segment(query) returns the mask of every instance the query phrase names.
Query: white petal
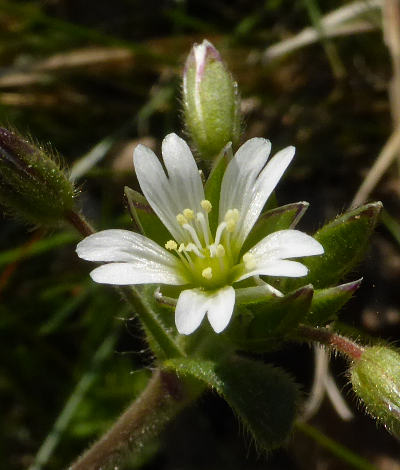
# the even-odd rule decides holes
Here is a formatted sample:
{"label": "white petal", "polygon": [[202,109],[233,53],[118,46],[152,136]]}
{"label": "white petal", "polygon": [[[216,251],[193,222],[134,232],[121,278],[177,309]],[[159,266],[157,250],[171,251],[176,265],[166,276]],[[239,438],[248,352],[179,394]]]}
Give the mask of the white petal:
{"label": "white petal", "polygon": [[180,207],[180,211],[187,208],[197,211],[201,209],[200,202],[205,198],[203,186],[198,168],[189,147],[185,141],[173,133],[165,137],[162,144],[162,153],[165,166],[167,170],[169,181],[173,192]]}
{"label": "white petal", "polygon": [[171,186],[160,162],[152,150],[142,145],[138,145],[135,149],[133,157],[134,165],[136,173],[141,189],[147,200],[155,212],[174,238],[179,240],[185,235],[183,230],[176,221],[176,216],[181,210],[176,206],[176,202],[171,190]]}
{"label": "white petal", "polygon": [[141,266],[129,263],[110,263],[98,267],[91,272],[90,275],[95,282],[116,285],[128,285],[153,283],[158,284],[181,285],[186,283],[174,270],[165,266],[161,266],[157,269],[153,267],[145,266]]}
{"label": "white petal", "polygon": [[186,335],[190,334],[196,330],[200,325],[206,313],[209,299],[204,293],[196,289],[191,289],[182,291],[178,299],[175,311],[175,321],[178,332]]}
{"label": "white petal", "polygon": [[255,246],[248,251],[255,256],[255,258],[261,262],[274,259],[282,259],[318,255],[322,254],[324,250],[321,244],[316,240],[310,236],[298,230],[282,230],[270,234],[255,245]]}
{"label": "white petal", "polygon": [[254,138],[246,142],[238,151],[226,170],[221,187],[221,196],[219,217],[221,222],[227,210],[237,208],[241,214],[241,218],[236,229],[236,236],[239,246],[243,243],[260,214],[267,200],[292,159],[295,151],[294,147],[288,147],[277,153],[265,167],[270,151],[271,145],[266,139]]}
{"label": "white petal", "polygon": [[175,239],[179,242],[188,241],[188,233],[176,222],[176,215],[187,208],[197,211],[201,209],[200,203],[204,198],[204,190],[195,160],[186,142],[175,134],[169,134],[164,140],[162,146],[163,159],[168,173],[168,178],[157,156],[149,149],[141,145],[137,146],[134,153],[134,164],[139,183],[143,193],[153,209]]}
{"label": "white petal", "polygon": [[230,286],[227,286],[218,290],[214,295],[210,297],[207,312],[208,319],[212,327],[216,333],[222,332],[227,326],[232,316],[235,302],[235,292],[234,288]]}
{"label": "white petal", "polygon": [[219,207],[219,216],[220,222],[224,217],[226,212],[230,209],[236,208],[243,216],[248,207],[255,181],[261,170],[267,161],[271,147],[270,141],[260,138],[254,138],[249,140],[240,147],[226,169],[222,182]]}
{"label": "white petal", "polygon": [[97,268],[90,274],[96,282],[120,285],[127,285],[146,283],[161,283],[177,285],[185,285],[186,281],[180,273],[180,260],[151,240],[144,236],[130,231],[114,229],[102,231],[89,236],[79,243],[76,250],[79,257],[91,261],[118,262],[108,264]]}
{"label": "white petal", "polygon": [[266,262],[262,264],[258,264],[254,269],[244,274],[238,279],[235,281],[237,282],[252,276],[259,275],[264,275],[280,277],[301,277],[307,275],[308,271],[307,267],[302,264],[298,262],[287,260],[272,260]]}
{"label": "white petal", "polygon": [[150,239],[140,234],[126,230],[112,229],[102,231],[89,236],[79,243],[76,250],[79,257],[89,261],[118,262],[126,262],[144,264],[152,264],[156,266],[160,265],[175,268],[180,264],[179,260],[169,252]]}
{"label": "white petal", "polygon": [[257,220],[266,202],[278,183],[294,156],[295,151],[295,147],[288,147],[275,154],[273,158],[272,158],[261,172],[252,189],[252,194],[247,208],[243,213],[244,217],[242,220],[242,224],[239,239],[244,241]]}

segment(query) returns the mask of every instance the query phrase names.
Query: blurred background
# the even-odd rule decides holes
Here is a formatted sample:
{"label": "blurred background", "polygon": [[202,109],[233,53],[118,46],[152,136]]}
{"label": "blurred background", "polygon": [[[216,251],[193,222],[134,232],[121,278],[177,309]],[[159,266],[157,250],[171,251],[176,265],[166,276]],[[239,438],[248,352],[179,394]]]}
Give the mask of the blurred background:
{"label": "blurred background", "polygon": [[[277,196],[281,204],[305,200],[311,205],[300,226],[310,233],[350,206],[370,200],[383,200],[385,211],[365,262],[347,280],[364,277],[362,287],[340,316],[340,331],[366,338],[381,336],[398,345],[400,330],[400,47],[400,2],[396,0],[262,0],[174,0],[86,0],[57,0],[37,1],[0,0],[0,126],[11,127],[56,150],[80,188],[80,207],[97,228],[132,228],[123,198],[124,185],[137,187],[131,159],[134,146],[141,142],[159,152],[162,137],[173,131],[184,136],[180,107],[181,75],[185,58],[194,42],[207,38],[218,48],[238,83],[242,99],[243,140],[259,135],[271,139],[274,151],[291,144],[297,147],[296,159],[278,187]],[[7,214],[0,214],[0,467],[9,470],[63,469],[105,430],[145,385],[153,365],[134,318],[111,288],[93,284],[88,275],[91,267],[74,255],[78,236],[69,228],[47,232],[24,225]],[[359,410],[347,382],[344,362],[334,357],[330,367],[354,417],[343,421],[328,399],[305,427],[296,429],[286,447],[266,457],[258,451],[224,402],[211,392],[179,416],[167,431],[122,468],[129,469],[354,469],[400,470],[400,444]],[[315,364],[312,348],[293,345],[263,359],[284,366],[298,381],[306,399],[312,385]]]}

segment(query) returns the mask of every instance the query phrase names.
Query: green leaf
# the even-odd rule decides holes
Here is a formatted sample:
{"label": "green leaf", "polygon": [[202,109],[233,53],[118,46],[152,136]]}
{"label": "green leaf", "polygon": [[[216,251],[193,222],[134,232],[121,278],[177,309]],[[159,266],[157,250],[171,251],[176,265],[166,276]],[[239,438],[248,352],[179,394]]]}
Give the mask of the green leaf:
{"label": "green leaf", "polygon": [[305,318],[304,323],[314,326],[325,326],[330,322],[335,320],[337,316],[337,312],[347,303],[361,284],[362,279],[326,289],[319,289],[314,292],[314,294],[309,312]]}
{"label": "green leaf", "polygon": [[210,201],[212,205],[212,210],[208,215],[211,232],[214,233],[218,225],[219,207],[220,192],[222,180],[227,166],[232,156],[232,147],[230,142],[222,151],[213,168],[209,176],[205,185],[205,198]]}
{"label": "green leaf", "polygon": [[154,212],[143,195],[132,189],[126,186],[124,192],[128,203],[128,207],[132,218],[135,224],[137,231],[160,244],[162,247],[171,237],[169,232]]}
{"label": "green leaf", "polygon": [[268,451],[279,446],[283,443],[290,433],[295,416],[298,393],[298,388],[286,372],[281,369],[256,361],[235,356],[233,356],[222,362],[206,361],[182,358],[165,361],[165,367],[172,369],[179,375],[189,376],[198,379],[217,391],[228,403],[254,438],[257,445]]}
{"label": "green leaf", "polygon": [[279,230],[294,228],[303,216],[309,205],[307,202],[297,202],[270,210],[261,215],[248,236],[242,248],[242,253],[246,252],[258,242],[269,234]]}
{"label": "green leaf", "polygon": [[308,313],[310,308],[313,295],[313,289],[310,284],[288,294],[284,297],[266,296],[265,302],[251,304],[246,307],[239,310],[226,333],[239,349],[256,352],[262,352],[274,349],[281,344],[284,336],[299,325]]}
{"label": "green leaf", "polygon": [[320,242],[324,248],[324,254],[319,256],[314,256],[305,258],[301,261],[309,268],[309,273],[307,277],[299,279],[294,279],[286,280],[284,284],[285,289],[292,290],[305,282],[310,284],[319,289],[331,286],[338,282],[359,263],[366,251],[369,245],[369,239],[376,225],[382,206],[382,202],[374,202],[350,211],[338,217],[324,226],[315,233],[314,238]]}

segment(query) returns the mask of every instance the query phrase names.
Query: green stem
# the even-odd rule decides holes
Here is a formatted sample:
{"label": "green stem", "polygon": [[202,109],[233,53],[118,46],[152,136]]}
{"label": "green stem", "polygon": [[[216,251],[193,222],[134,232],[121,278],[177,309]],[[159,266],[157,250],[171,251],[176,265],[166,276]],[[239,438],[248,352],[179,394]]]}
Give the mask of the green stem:
{"label": "green stem", "polygon": [[331,67],[334,75],[338,79],[343,78],[346,74],[345,69],[341,61],[335,46],[333,42],[328,38],[324,30],[321,20],[321,14],[316,0],[303,0],[309,15],[311,21],[319,36]]}
{"label": "green stem", "polygon": [[185,354],[178,346],[171,335],[167,332],[165,327],[161,322],[157,315],[148,304],[138,290],[134,286],[129,288],[119,288],[119,290],[128,303],[130,304],[135,311],[139,312],[139,317],[143,324],[146,330],[146,333],[149,333],[164,353],[165,358],[180,357],[186,356]]}
{"label": "green stem", "polygon": [[376,467],[358,455],[349,450],[349,449],[323,434],[316,428],[304,422],[296,422],[295,427],[301,432],[317,442],[320,446],[325,448],[338,458],[355,468],[359,470],[377,470]]}
{"label": "green stem", "polygon": [[347,338],[325,328],[315,328],[303,325],[298,328],[297,333],[300,338],[304,340],[311,340],[333,348],[347,357],[352,360],[359,360],[364,351],[364,348],[356,343]]}
{"label": "green stem", "polygon": [[140,452],[146,444],[159,434],[164,427],[177,413],[197,396],[198,391],[193,393],[190,386],[186,388],[186,384],[173,373],[157,369],[154,373],[147,386],[139,397],[122,415],[108,432],[67,470],[104,470],[117,468],[129,452]]}

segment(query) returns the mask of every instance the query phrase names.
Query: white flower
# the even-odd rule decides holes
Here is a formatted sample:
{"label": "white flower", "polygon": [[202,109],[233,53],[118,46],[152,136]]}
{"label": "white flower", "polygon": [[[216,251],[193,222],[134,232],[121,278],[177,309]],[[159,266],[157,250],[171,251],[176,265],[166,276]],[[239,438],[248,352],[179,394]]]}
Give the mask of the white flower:
{"label": "white flower", "polygon": [[163,140],[162,153],[166,172],[155,154],[147,147],[140,145],[134,151],[134,165],[140,186],[147,200],[174,239],[165,242],[165,248],[140,234],[124,230],[106,230],[89,236],[77,245],[77,254],[85,260],[107,262],[90,272],[92,279],[100,283],[127,285],[150,283],[189,286],[179,294],[174,318],[180,334],[189,334],[198,328],[206,314],[214,331],[219,333],[227,327],[233,312],[235,301],[235,291],[232,284],[250,277],[259,275],[291,277],[305,276],[308,270],[303,264],[287,259],[322,254],[324,248],[311,237],[297,230],[281,230],[268,235],[245,253],[241,253],[242,246],[274,188],[294,156],[295,147],[288,147],[279,152],[266,164],[271,146],[270,141],[260,138],[253,138],[240,147],[228,165],[222,180],[219,205],[219,224],[213,234],[210,229],[208,215],[213,209],[210,202],[206,200],[202,183],[196,163],[186,142],[175,134],[170,134]]}

